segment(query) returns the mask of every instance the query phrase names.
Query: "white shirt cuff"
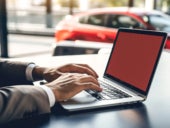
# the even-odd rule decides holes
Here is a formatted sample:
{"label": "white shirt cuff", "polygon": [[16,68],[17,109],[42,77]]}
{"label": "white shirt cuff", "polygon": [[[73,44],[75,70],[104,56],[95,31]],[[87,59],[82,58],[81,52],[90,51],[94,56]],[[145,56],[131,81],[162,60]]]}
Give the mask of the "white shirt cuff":
{"label": "white shirt cuff", "polygon": [[[44,85],[35,85],[41,87],[46,93],[48,97],[50,105],[50,107],[53,107],[55,103],[55,96],[52,90],[48,87]],[[36,65],[33,63],[31,63],[27,66],[26,71],[26,79],[29,81],[34,81],[32,74],[32,72]]]}
{"label": "white shirt cuff", "polygon": [[55,97],[53,91],[48,87],[44,85],[35,85],[39,87],[40,87],[47,93],[50,105],[50,107],[53,107],[55,103]]}
{"label": "white shirt cuff", "polygon": [[30,63],[30,65],[29,63],[26,69],[26,73],[25,71],[26,75],[26,79],[29,81],[34,81],[32,74],[32,72],[36,65],[34,63]]}

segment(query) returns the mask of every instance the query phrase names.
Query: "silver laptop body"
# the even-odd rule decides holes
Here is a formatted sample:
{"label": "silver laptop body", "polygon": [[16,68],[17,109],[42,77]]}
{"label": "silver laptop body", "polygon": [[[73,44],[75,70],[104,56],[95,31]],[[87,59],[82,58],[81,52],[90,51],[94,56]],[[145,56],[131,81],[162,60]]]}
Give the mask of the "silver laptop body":
{"label": "silver laptop body", "polygon": [[140,30],[126,29],[122,28],[118,30],[118,31],[107,65],[103,77],[98,80],[104,82],[106,86],[108,85],[115,88],[121,90],[121,92],[125,93],[127,97],[116,98],[112,98],[108,99],[107,95],[102,99],[101,97],[97,98],[95,97],[101,94],[97,93],[90,90],[83,91],[72,98],[66,101],[61,102],[61,106],[68,111],[76,111],[88,109],[93,109],[97,108],[113,106],[126,104],[130,104],[146,100],[149,89],[156,69],[161,53],[163,49],[165,40],[166,40],[167,34],[163,32],[150,31],[144,30]]}

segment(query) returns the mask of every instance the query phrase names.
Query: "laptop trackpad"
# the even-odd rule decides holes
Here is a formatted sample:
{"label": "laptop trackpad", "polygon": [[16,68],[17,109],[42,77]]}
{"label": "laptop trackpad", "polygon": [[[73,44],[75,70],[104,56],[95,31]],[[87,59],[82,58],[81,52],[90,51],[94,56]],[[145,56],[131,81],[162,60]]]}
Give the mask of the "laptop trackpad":
{"label": "laptop trackpad", "polygon": [[63,104],[86,104],[93,103],[95,103],[93,102],[98,100],[96,98],[92,96],[88,93],[85,91],[83,91],[79,93],[70,99],[66,101],[60,103]]}

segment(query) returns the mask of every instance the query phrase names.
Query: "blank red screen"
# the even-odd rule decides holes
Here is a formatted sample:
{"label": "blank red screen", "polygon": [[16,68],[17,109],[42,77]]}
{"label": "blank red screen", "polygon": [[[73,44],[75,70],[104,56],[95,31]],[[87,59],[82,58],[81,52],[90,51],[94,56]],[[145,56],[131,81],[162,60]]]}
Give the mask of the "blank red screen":
{"label": "blank red screen", "polygon": [[146,91],[149,82],[158,54],[163,38],[162,36],[151,35],[141,34],[130,33],[124,32],[120,32],[112,54],[107,68],[106,70],[106,74],[110,74],[109,75],[129,84],[143,91]]}

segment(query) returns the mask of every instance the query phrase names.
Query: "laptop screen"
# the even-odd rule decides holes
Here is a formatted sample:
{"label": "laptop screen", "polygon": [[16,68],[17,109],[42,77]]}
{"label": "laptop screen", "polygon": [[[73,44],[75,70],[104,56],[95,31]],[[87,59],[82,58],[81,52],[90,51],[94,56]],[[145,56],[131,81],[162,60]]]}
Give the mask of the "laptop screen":
{"label": "laptop screen", "polygon": [[119,31],[111,53],[107,67],[105,73],[106,76],[113,78],[120,81],[121,82],[126,83],[127,86],[131,87],[140,91],[145,94],[146,94],[149,88],[149,86],[151,82],[151,78],[153,77],[154,71],[156,67],[157,61],[166,38],[165,33],[162,36],[159,32],[158,34],[154,32],[149,33],[148,31],[144,32],[132,31],[133,32],[125,31]]}

